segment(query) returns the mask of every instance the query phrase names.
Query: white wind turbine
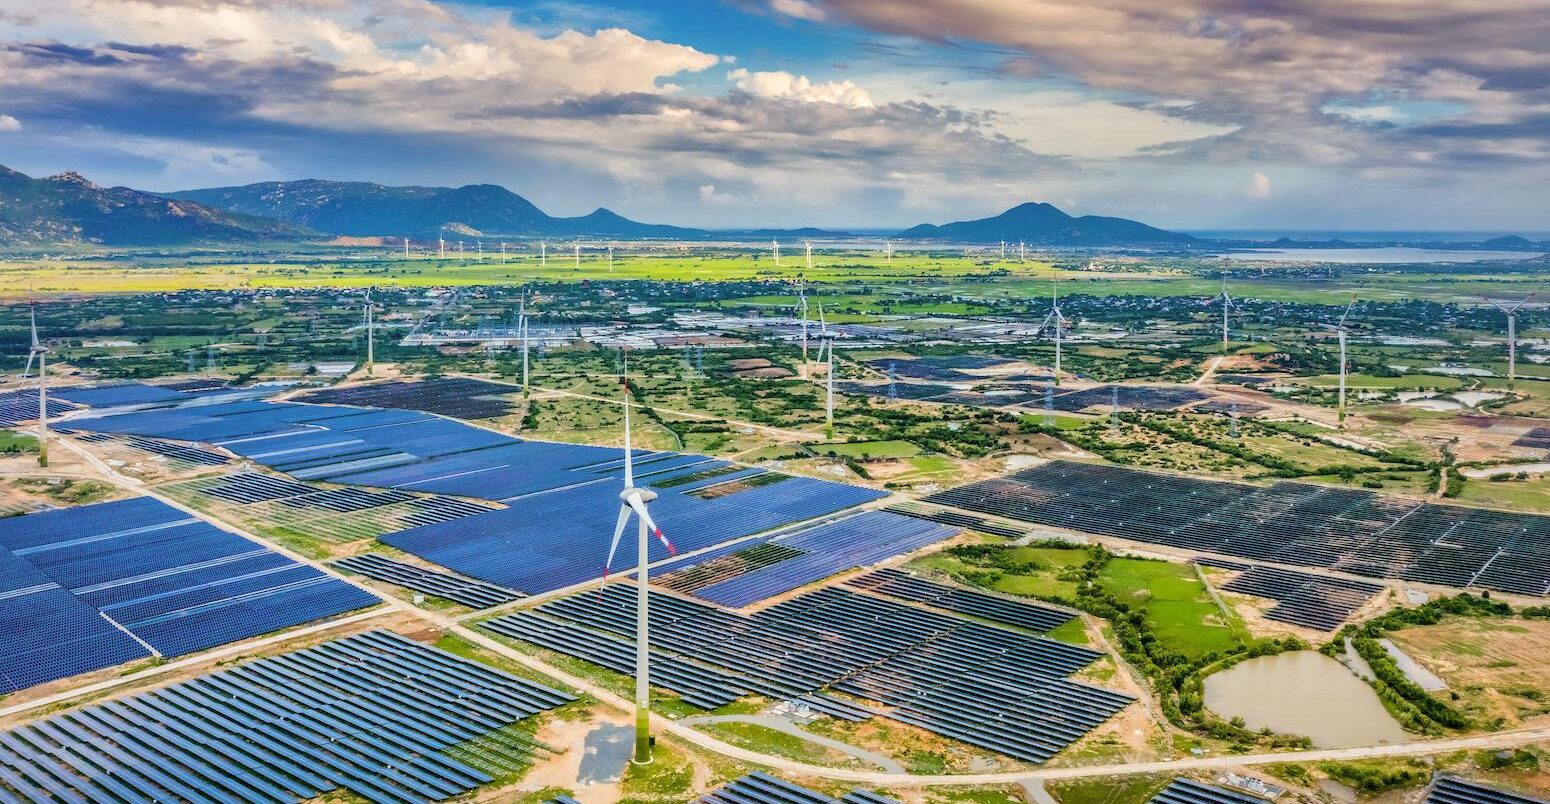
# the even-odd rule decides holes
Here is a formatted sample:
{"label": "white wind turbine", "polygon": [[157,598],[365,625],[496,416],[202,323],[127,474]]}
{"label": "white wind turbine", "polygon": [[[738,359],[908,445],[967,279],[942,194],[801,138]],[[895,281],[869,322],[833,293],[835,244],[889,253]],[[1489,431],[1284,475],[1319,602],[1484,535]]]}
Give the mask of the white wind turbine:
{"label": "white wind turbine", "polygon": [[546,250],[547,252],[547,241],[543,239],[540,243],[540,251],[541,267],[546,267],[547,263]]}
{"label": "white wind turbine", "polygon": [[38,366],[38,404],[39,436],[38,440],[39,452],[38,462],[40,467],[48,467],[47,441],[48,437],[46,367],[46,356],[49,350],[38,338],[35,311],[35,307],[29,302],[29,311],[31,338],[29,354],[23,377],[30,376],[34,358]]}
{"label": "white wind turbine", "polygon": [[1222,339],[1222,350],[1225,355],[1229,347],[1229,317],[1231,312],[1235,310],[1241,314],[1242,310],[1232,298],[1227,290],[1227,273],[1224,269],[1221,276],[1222,288],[1218,298],[1222,305],[1221,333]]}
{"label": "white wind turbine", "polygon": [[774,265],[779,266],[780,264],[780,254],[778,240],[772,237],[772,250]]}
{"label": "white wind turbine", "polygon": [[799,278],[798,283],[798,304],[801,332],[802,358],[802,375],[806,375],[810,372],[809,351],[809,309],[807,299],[805,295],[805,283]]}
{"label": "white wind turbine", "polygon": [[1052,327],[1055,350],[1055,356],[1053,370],[1053,383],[1058,386],[1060,381],[1062,354],[1062,346],[1063,330],[1070,322],[1064,315],[1058,303],[1058,280],[1052,280],[1051,309],[1039,327],[1040,332]]}
{"label": "white wind turbine", "polygon": [[1347,340],[1348,330],[1346,322],[1357,301],[1355,296],[1345,309],[1335,324],[1321,324],[1322,327],[1336,333],[1339,346],[1339,364],[1338,383],[1337,420],[1343,423],[1346,415],[1346,396],[1348,367],[1347,354]]}
{"label": "white wind turbine", "polygon": [[526,290],[524,290],[519,306],[518,335],[521,341],[522,361],[522,385],[524,397],[529,394],[529,326],[528,317],[525,310]]}
{"label": "white wind turbine", "polygon": [[374,313],[371,295],[371,289],[367,288],[365,294],[365,301],[363,307],[364,322],[367,333],[367,353],[365,369],[367,376],[371,376],[374,368]]}
{"label": "white wind turbine", "polygon": [[500,245],[500,259],[502,264],[505,264],[507,261],[506,242],[501,240]]}
{"label": "white wind turbine", "polygon": [[1507,386],[1510,391],[1514,388],[1516,376],[1515,368],[1516,360],[1516,316],[1519,310],[1537,295],[1537,290],[1515,304],[1508,306],[1486,297],[1482,297],[1485,301],[1495,307],[1506,315],[1507,321],[1508,367],[1508,381]]}
{"label": "white wind turbine", "polygon": [[649,619],[648,573],[650,532],[654,532],[671,554],[677,554],[675,549],[650,517],[648,506],[657,496],[650,488],[635,487],[633,477],[629,419],[630,403],[628,380],[621,376],[624,389],[624,487],[619,496],[621,504],[603,574],[605,584],[613,558],[632,513],[636,514],[638,525],[636,578],[637,598],[636,660],[635,685],[636,725],[634,763],[645,764],[652,761],[649,728]]}
{"label": "white wind turbine", "polygon": [[580,267],[580,247],[579,238],[573,242],[574,262],[574,266],[578,271]]}
{"label": "white wind turbine", "polygon": [[806,254],[805,255],[806,268],[808,272],[812,272],[813,268],[812,249],[810,241],[804,241]]}
{"label": "white wind turbine", "polygon": [[835,368],[833,346],[833,339],[828,330],[820,302],[818,309],[818,317],[820,325],[821,341],[818,362],[823,363],[827,360],[827,368],[826,375],[825,434],[826,440],[833,440],[834,380]]}
{"label": "white wind turbine", "polygon": [[403,255],[406,260],[410,258],[410,242],[408,237],[403,237]]}

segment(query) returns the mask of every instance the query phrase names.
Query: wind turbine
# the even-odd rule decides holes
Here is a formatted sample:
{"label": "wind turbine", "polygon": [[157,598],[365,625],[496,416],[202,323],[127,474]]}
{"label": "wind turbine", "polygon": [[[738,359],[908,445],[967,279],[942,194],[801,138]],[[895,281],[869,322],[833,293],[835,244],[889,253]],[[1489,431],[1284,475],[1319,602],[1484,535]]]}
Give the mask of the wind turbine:
{"label": "wind turbine", "polygon": [[438,259],[445,259],[445,250],[446,242],[444,238],[438,236]]}
{"label": "wind turbine", "polygon": [[410,258],[410,243],[408,237],[403,237],[403,255],[406,260]]}
{"label": "wind turbine", "polygon": [[810,241],[804,241],[806,253],[806,268],[808,272],[812,272],[813,268],[812,250]]}
{"label": "wind turbine", "polygon": [[374,368],[374,323],[373,306],[370,287],[366,289],[363,311],[364,321],[367,332],[367,355],[365,368],[367,376],[371,376]]}
{"label": "wind turbine", "polygon": [[780,266],[780,254],[778,240],[772,237],[772,245],[773,261],[776,266]]}
{"label": "wind turbine", "polygon": [[1051,309],[1039,327],[1040,332],[1052,326],[1055,350],[1055,357],[1053,371],[1053,383],[1058,386],[1060,380],[1062,351],[1062,329],[1070,323],[1061,310],[1058,303],[1058,280],[1052,280]]}
{"label": "wind turbine", "polygon": [[577,271],[580,267],[580,247],[579,238],[573,242],[574,258],[574,265]]}
{"label": "wind turbine", "polygon": [[500,259],[502,264],[505,264],[507,261],[506,242],[501,240],[500,245]]}
{"label": "wind turbine", "polygon": [[1338,319],[1336,324],[1321,324],[1322,327],[1337,334],[1339,346],[1339,359],[1337,420],[1343,423],[1346,415],[1347,361],[1347,338],[1348,330],[1346,326],[1347,319],[1357,302],[1354,295],[1352,300]]}
{"label": "wind turbine", "polygon": [[38,366],[39,450],[38,463],[40,467],[48,467],[47,440],[48,436],[47,416],[46,356],[49,351],[38,338],[35,311],[35,307],[29,302],[29,310],[31,341],[27,364],[23,376],[29,376],[34,358],[36,358]]}
{"label": "wind turbine", "polygon": [[546,267],[546,257],[547,241],[543,239],[540,243],[540,249],[541,267]]}
{"label": "wind turbine", "polygon": [[632,512],[637,516],[638,526],[636,578],[637,594],[636,664],[635,679],[636,731],[634,762],[642,765],[652,761],[649,728],[649,629],[648,563],[649,532],[654,532],[671,554],[675,555],[676,551],[649,515],[648,504],[658,496],[652,489],[635,486],[633,477],[629,419],[630,403],[628,380],[621,375],[624,404],[624,487],[619,496],[621,504],[603,575],[605,585],[612,561]]}
{"label": "wind turbine", "polygon": [[525,311],[526,290],[524,289],[519,308],[519,321],[518,325],[522,354],[522,385],[524,397],[529,394],[529,331],[528,317]]}
{"label": "wind turbine", "polygon": [[823,363],[827,360],[826,384],[826,399],[825,410],[826,414],[825,435],[826,440],[833,440],[834,377],[835,371],[833,347],[833,339],[828,330],[820,302],[818,309],[818,317],[820,325],[821,339],[818,362]]}
{"label": "wind turbine", "polygon": [[611,242],[607,249],[608,259],[608,269],[611,274],[614,269],[614,246]]}
{"label": "wind turbine", "polygon": [[1218,298],[1222,305],[1222,319],[1221,323],[1222,343],[1222,350],[1225,355],[1229,347],[1229,316],[1231,311],[1236,310],[1241,313],[1241,309],[1232,299],[1227,288],[1227,273],[1224,269],[1221,276],[1222,288]]}
{"label": "wind turbine", "polygon": [[808,305],[805,293],[805,283],[799,279],[798,284],[798,303],[801,325],[802,351],[802,372],[805,376],[810,372],[809,351],[809,330]]}
{"label": "wind turbine", "polygon": [[1510,307],[1484,296],[1484,300],[1504,313],[1507,319],[1508,367],[1508,389],[1513,390],[1515,383],[1516,327],[1516,315],[1519,310],[1537,295],[1537,291],[1531,293],[1526,297]]}
{"label": "wind turbine", "polygon": [[885,241],[885,258],[887,262],[891,263],[893,253],[893,249],[891,240]]}

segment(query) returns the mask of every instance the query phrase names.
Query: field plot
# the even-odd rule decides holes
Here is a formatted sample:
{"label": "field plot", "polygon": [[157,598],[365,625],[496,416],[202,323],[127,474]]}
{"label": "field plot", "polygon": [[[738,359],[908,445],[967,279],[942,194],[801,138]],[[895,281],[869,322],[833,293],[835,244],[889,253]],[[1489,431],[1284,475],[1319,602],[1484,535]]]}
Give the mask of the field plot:
{"label": "field plot", "polygon": [[713,551],[672,567],[654,583],[660,586],[734,608],[743,607],[784,593],[848,569],[870,565],[954,537],[959,529],[881,511],[860,513],[845,518],[736,545],[728,551]]}
{"label": "field plot", "polygon": [[289,802],[314,799],[341,788],[374,802],[409,803],[450,798],[527,764],[542,747],[507,727],[571,701],[573,697],[385,631],[373,631],[249,663],[148,692],[74,710],[0,733],[0,794],[29,801],[86,801]]}
{"label": "field plot", "polygon": [[1266,618],[1323,631],[1334,631],[1383,589],[1381,585],[1260,566],[1243,568],[1239,575],[1221,586],[1224,591],[1277,600],[1277,605],[1265,612]]}
{"label": "field plot", "polygon": [[1409,627],[1388,634],[1392,641],[1429,671],[1443,679],[1450,692],[1459,696],[1457,704],[1480,723],[1497,720],[1514,725],[1548,713],[1544,691],[1550,688],[1550,667],[1543,659],[1550,654],[1550,620],[1496,617],[1450,616],[1435,624]]}
{"label": "field plot", "polygon": [[1550,592],[1550,517],[1439,505],[1359,491],[1283,482],[1267,487],[1190,478],[1116,467],[1056,461],[1011,476],[940,492],[925,501],[1035,523],[1188,549],[1304,566],[1325,567],[1360,575],[1536,595]]}
{"label": "field plot", "polygon": [[[688,690],[704,705],[731,695],[754,693],[781,700],[819,695],[828,689],[885,705],[887,718],[1025,761],[1043,762],[1129,704],[1130,696],[1068,680],[1070,676],[1104,655],[1099,652],[837,588],[822,588],[746,616],[654,592],[651,625],[659,662],[678,662],[684,673],[700,667],[698,678],[661,678],[663,685],[712,683],[721,695],[710,697],[701,689]],[[551,635],[559,632],[584,651],[594,644],[587,634],[611,633],[610,644],[628,657],[635,627],[634,590],[620,583],[599,594],[586,593],[544,603],[531,612],[521,612],[481,623],[488,630],[597,661]],[[868,717],[871,711],[847,705],[849,718]],[[715,669],[714,679],[704,678],[704,668]]]}
{"label": "field plot", "polygon": [[510,415],[517,409],[517,403],[505,398],[521,392],[514,386],[463,377],[447,377],[412,382],[404,381],[390,381],[310,392],[295,398],[298,402],[317,404],[332,404],[414,410],[462,419],[490,419]]}
{"label": "field plot", "polygon": [[241,537],[215,528],[153,499],[145,497],[0,519],[0,560],[6,564],[6,589],[0,600],[5,609],[0,675],[12,690],[149,655],[145,645],[166,657],[178,656],[376,604],[376,597]]}

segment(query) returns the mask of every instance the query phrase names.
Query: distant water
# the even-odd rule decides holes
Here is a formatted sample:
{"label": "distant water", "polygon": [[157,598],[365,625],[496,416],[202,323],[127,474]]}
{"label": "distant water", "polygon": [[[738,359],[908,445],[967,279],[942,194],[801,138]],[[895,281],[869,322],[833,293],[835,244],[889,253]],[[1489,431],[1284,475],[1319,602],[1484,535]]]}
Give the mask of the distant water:
{"label": "distant water", "polygon": [[1282,734],[1306,736],[1320,749],[1409,742],[1409,737],[1381,703],[1374,691],[1341,663],[1315,651],[1297,651],[1250,659],[1204,679],[1204,702],[1207,708],[1225,718],[1242,717],[1247,728],[1256,731],[1265,727]]}
{"label": "distant water", "polygon": [[1262,249],[1234,251],[1227,255],[1233,260],[1271,262],[1300,262],[1368,264],[1465,263],[1492,260],[1521,260],[1544,256],[1538,252],[1447,249],[1426,249],[1410,247],[1376,247],[1372,248],[1290,249]]}

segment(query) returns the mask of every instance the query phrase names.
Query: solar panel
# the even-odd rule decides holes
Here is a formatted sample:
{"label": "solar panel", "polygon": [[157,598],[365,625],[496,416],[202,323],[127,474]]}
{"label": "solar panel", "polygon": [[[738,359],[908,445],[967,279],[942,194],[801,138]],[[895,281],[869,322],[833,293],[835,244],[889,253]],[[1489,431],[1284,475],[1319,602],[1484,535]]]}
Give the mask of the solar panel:
{"label": "solar panel", "polygon": [[1533,797],[1453,776],[1440,774],[1434,778],[1426,799],[1427,804],[1550,804],[1546,799]]}
{"label": "solar panel", "polygon": [[1205,784],[1183,777],[1177,777],[1152,798],[1147,804],[1266,804],[1266,800],[1234,790],[1218,786]]}
{"label": "solar panel", "polygon": [[539,745],[504,728],[573,700],[571,696],[386,631],[372,631],[263,659],[154,690],[72,710],[0,733],[0,800],[87,801],[289,802],[313,799],[340,788],[372,801],[407,804],[449,798],[469,791],[507,769],[527,764]]}
{"label": "solar panel", "polygon": [[392,560],[380,555],[369,553],[336,560],[335,566],[376,579],[402,586],[420,592],[441,597],[471,608],[478,609],[504,604],[520,598],[519,594],[491,585],[467,580],[448,574],[431,571],[411,564]]}

